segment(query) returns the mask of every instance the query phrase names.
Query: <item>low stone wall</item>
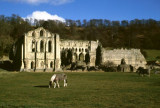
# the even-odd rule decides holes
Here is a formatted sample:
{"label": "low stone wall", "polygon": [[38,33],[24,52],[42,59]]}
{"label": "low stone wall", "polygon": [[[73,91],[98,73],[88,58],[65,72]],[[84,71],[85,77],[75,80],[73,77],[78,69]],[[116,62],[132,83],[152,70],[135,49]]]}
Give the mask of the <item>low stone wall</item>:
{"label": "low stone wall", "polygon": [[145,68],[147,62],[146,61],[144,57],[140,51],[140,49],[125,49],[121,48],[123,49],[117,49],[109,50],[103,49],[102,54],[102,64],[108,62],[108,61],[112,62],[117,66],[121,64],[121,60],[124,59],[125,59],[125,61],[127,65],[131,65],[135,67],[137,69],[139,67],[143,67]]}

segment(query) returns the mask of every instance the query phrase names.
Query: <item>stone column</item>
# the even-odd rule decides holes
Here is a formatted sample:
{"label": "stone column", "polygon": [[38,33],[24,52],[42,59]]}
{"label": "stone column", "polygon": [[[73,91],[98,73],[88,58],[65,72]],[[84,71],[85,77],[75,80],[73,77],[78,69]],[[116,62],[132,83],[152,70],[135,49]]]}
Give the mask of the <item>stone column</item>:
{"label": "stone column", "polygon": [[56,34],[55,39],[55,71],[61,70],[60,67],[61,63],[60,56],[60,41],[59,36],[60,35]]}
{"label": "stone column", "polygon": [[48,42],[50,42],[46,40],[46,52],[48,52]]}
{"label": "stone column", "polygon": [[40,41],[37,41],[37,52],[40,52]]}
{"label": "stone column", "polygon": [[91,52],[90,55],[90,66],[95,66],[96,58],[96,54]]}
{"label": "stone column", "polygon": [[52,46],[51,44],[52,48],[51,46],[52,50],[51,51],[53,55],[53,58],[51,59],[55,59],[55,45],[54,36],[52,39]]}
{"label": "stone column", "polygon": [[21,50],[21,67],[20,71],[23,71],[24,69],[24,60],[23,55],[24,57],[23,53],[24,55],[23,50],[23,45],[22,43]]}
{"label": "stone column", "polygon": [[27,51],[26,42],[26,35],[25,33],[24,40],[24,60],[26,57],[26,49]]}
{"label": "stone column", "polygon": [[29,67],[29,62],[27,58],[23,60],[25,61],[25,71],[28,71]]}

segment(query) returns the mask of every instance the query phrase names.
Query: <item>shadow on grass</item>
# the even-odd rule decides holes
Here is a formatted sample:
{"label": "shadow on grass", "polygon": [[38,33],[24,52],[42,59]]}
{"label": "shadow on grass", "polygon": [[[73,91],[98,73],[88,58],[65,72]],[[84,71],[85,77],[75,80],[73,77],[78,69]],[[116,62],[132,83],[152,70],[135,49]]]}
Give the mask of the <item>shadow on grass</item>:
{"label": "shadow on grass", "polygon": [[160,86],[160,82],[155,82],[149,85],[153,86]]}
{"label": "shadow on grass", "polygon": [[14,69],[14,67],[11,61],[7,60],[5,61],[0,61],[0,68],[5,70],[8,71],[14,71],[13,67]]}
{"label": "shadow on grass", "polygon": [[35,86],[33,87],[42,88],[49,88],[49,86],[47,85],[37,85],[39,86]]}

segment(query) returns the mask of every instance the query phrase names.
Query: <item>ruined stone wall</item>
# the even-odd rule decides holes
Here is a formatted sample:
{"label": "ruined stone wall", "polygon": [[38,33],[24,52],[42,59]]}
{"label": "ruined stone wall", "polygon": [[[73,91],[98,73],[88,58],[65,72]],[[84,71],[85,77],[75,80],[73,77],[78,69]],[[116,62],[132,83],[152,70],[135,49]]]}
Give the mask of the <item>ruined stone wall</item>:
{"label": "ruined stone wall", "polygon": [[80,60],[80,56],[83,55],[84,59],[83,61],[85,61],[86,54],[89,54],[90,58],[90,64],[88,65],[93,66],[95,66],[96,54],[96,50],[98,46],[98,41],[92,41],[76,40],[61,40],[61,42],[60,47],[61,51],[68,49],[72,50],[74,53],[75,54],[72,54],[77,56],[78,60]]}
{"label": "ruined stone wall", "polygon": [[78,55],[81,53],[86,54],[90,49],[90,42],[89,41],[85,41],[71,40],[61,40],[60,49],[62,50],[67,49],[71,49]]}
{"label": "ruined stone wall", "polygon": [[[24,39],[24,45],[23,49],[24,55],[23,60],[24,66],[25,67],[21,67],[22,70],[24,68],[25,71],[52,71],[60,68],[60,54],[59,39],[59,35],[57,34],[50,33],[50,32],[46,30],[41,27],[41,28],[36,29],[25,34]],[[23,66],[23,64],[21,65]]]}
{"label": "ruined stone wall", "polygon": [[[87,56],[89,58],[88,62],[89,61],[87,65],[91,66],[95,66],[96,60],[97,49],[100,44],[99,41],[94,41],[74,40],[61,40],[58,34],[54,33],[50,33],[50,32],[41,27],[40,27],[25,34],[21,41],[17,42],[17,47],[15,47],[16,51],[16,56],[14,60],[18,69],[22,71],[57,71],[61,69],[61,63],[62,59],[61,56],[61,52],[65,50],[69,50],[72,51],[72,62],[76,62],[78,61],[85,62]],[[102,53],[102,64],[108,62],[108,61],[112,62],[117,66],[122,63],[121,62],[122,59],[125,59],[126,64],[134,66],[136,68],[140,67],[145,67],[146,63],[146,61],[144,57],[141,53],[139,49],[129,49],[131,50],[125,49],[121,49],[107,50],[103,49],[101,55]]]}
{"label": "ruined stone wall", "polygon": [[121,65],[121,61],[124,57],[126,64],[134,66],[136,68],[141,67],[139,66],[144,67],[145,67],[146,63],[146,61],[144,57],[140,51],[140,49],[129,49],[131,50],[125,49],[117,49],[109,50],[103,49],[102,57],[103,59],[102,58],[102,63],[104,63],[108,61],[110,61],[114,63],[114,64],[118,66],[120,63]]}
{"label": "ruined stone wall", "polygon": [[76,53],[76,60],[84,62],[85,60],[86,55],[89,54],[90,58],[90,66],[95,66],[96,54],[96,49],[98,46],[98,41],[91,41],[73,40],[60,40],[60,38],[58,34],[53,34],[41,27],[40,28],[27,32],[24,37],[24,42],[21,47],[21,62],[22,60],[21,67],[21,71],[56,71],[61,69],[61,51],[68,49],[70,49],[74,52],[73,57]]}

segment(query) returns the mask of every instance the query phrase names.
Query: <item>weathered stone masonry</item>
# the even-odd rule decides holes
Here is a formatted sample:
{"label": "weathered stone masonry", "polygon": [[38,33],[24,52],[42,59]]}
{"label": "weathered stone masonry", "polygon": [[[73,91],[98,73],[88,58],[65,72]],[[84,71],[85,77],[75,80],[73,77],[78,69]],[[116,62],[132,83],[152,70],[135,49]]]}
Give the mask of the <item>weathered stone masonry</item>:
{"label": "weathered stone masonry", "polygon": [[120,63],[121,65],[121,60],[124,59],[126,63],[126,64],[131,65],[137,69],[139,67],[144,67],[144,69],[146,65],[146,61],[143,55],[141,54],[140,49],[133,49],[127,50],[129,49],[122,49],[124,48],[120,49],[108,50],[103,49],[102,57],[103,59],[102,58],[102,63],[104,63],[108,61],[113,62],[117,67]]}
{"label": "weathered stone masonry", "polygon": [[[46,31],[43,27],[40,27],[27,33],[14,45],[13,49],[15,53],[14,52],[14,56],[13,63],[15,64],[15,68],[18,70],[23,71],[51,71],[56,71],[61,70],[61,55],[63,51],[68,50],[72,51],[72,63],[75,62],[79,62],[77,61],[83,62],[86,60],[86,56],[89,56],[89,63],[86,64],[90,66],[95,66],[96,58],[96,50],[99,44],[99,41],[93,41],[73,40],[61,40],[58,34],[54,33],[50,33],[47,29]],[[111,61],[118,65],[119,64],[120,64],[121,59],[125,59],[127,63],[136,67],[143,66],[145,66],[146,62],[145,59],[141,53],[140,50],[136,49],[129,50],[123,49],[119,50],[103,50],[102,53],[102,63],[104,63],[108,61]]]}
{"label": "weathered stone masonry", "polygon": [[22,44],[22,55],[23,55],[21,59],[22,63],[21,70],[28,71],[48,71],[59,70],[60,68],[60,43],[60,39],[58,34],[54,34],[42,28],[38,28],[38,29],[31,31],[25,34],[24,39],[24,44]]}

